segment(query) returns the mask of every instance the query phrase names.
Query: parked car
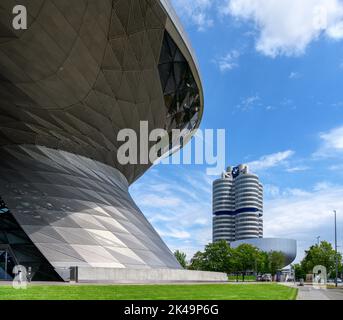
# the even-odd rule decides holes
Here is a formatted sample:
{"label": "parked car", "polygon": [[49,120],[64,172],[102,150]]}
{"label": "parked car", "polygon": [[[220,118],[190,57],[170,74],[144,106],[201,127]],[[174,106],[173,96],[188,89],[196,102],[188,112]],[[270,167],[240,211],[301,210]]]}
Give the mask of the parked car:
{"label": "parked car", "polygon": [[298,286],[304,286],[304,279],[300,279]]}
{"label": "parked car", "polygon": [[[331,278],[327,280],[327,283],[335,283],[335,279],[331,279]],[[337,283],[342,283],[342,279],[338,278],[337,279]]]}
{"label": "parked car", "polygon": [[272,280],[272,276],[269,274],[264,274],[262,277],[262,281],[267,282],[271,282]]}

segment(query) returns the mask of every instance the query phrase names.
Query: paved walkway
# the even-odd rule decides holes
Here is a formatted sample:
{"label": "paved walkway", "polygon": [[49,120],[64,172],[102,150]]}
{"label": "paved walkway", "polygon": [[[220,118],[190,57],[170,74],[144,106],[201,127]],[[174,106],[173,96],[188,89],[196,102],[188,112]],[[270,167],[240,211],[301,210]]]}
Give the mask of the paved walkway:
{"label": "paved walkway", "polygon": [[315,289],[312,285],[298,286],[291,284],[284,284],[286,285],[298,288],[298,293],[297,300],[343,300],[343,287],[342,287],[335,289]]}
{"label": "paved walkway", "polygon": [[321,289],[316,289],[311,286],[306,286],[308,285],[302,287],[298,287],[299,291],[298,290],[298,295],[297,300],[331,300],[326,296],[325,291],[327,290]]}

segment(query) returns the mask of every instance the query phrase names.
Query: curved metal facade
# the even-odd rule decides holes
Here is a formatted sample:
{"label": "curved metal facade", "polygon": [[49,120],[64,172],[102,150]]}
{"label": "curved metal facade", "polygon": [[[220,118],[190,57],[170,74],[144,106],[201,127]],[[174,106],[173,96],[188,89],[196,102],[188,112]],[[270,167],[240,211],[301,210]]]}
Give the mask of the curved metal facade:
{"label": "curved metal facade", "polygon": [[[139,133],[140,121],[149,121],[149,131],[159,128],[170,130],[174,128],[195,128],[199,125],[203,107],[202,89],[189,46],[172,24],[168,13],[157,0],[79,0],[71,3],[64,1],[38,0],[28,2],[29,23],[28,30],[14,31],[11,26],[12,8],[21,1],[7,2],[1,6],[0,25],[0,113],[2,117],[0,123],[0,145],[17,144],[29,144],[40,145],[85,156],[115,167],[125,175],[129,183],[135,182],[152,164],[120,165],[116,156],[120,144],[115,141],[119,129],[130,128]],[[186,86],[189,90],[185,95]]]}
{"label": "curved metal facade", "polygon": [[[0,191],[11,213],[25,233],[54,268],[63,276],[63,270],[71,266],[88,267],[144,269],[142,268],[181,268],[172,254],[135,204],[128,192],[128,184],[124,176],[116,169],[91,159],[65,152],[36,146],[12,146],[1,149],[2,159],[0,163],[0,173],[2,180]],[[16,244],[10,240],[8,244],[12,247]],[[35,265],[25,261],[26,265]],[[40,266],[33,272],[40,271]]]}
{"label": "curved metal facade", "polygon": [[[121,144],[117,142],[117,133],[122,129],[134,129],[139,135],[140,121],[149,121],[149,132],[157,128],[166,129],[169,133],[173,129],[195,129],[199,126],[203,110],[203,94],[200,77],[194,54],[181,26],[166,2],[157,0],[80,0],[74,1],[40,0],[25,2],[29,16],[27,30],[14,31],[11,25],[13,5],[23,3],[15,0],[2,3],[0,7],[0,146],[2,157],[0,161],[1,178],[0,195],[15,220],[43,256],[56,268],[81,264],[130,268],[136,265],[152,268],[180,268],[179,264],[128,196],[127,187],[141,176],[153,164],[121,165],[117,159],[117,151]],[[172,152],[170,144],[164,146],[163,152]],[[186,133],[184,143],[191,138],[192,133]],[[15,168],[7,160],[13,157]],[[11,244],[5,232],[2,238]],[[97,248],[91,248],[93,240],[97,242]],[[46,207],[47,203],[53,204],[52,210]],[[95,229],[89,235],[88,228]]]}
{"label": "curved metal facade", "polygon": [[285,263],[284,267],[292,263],[295,259],[297,255],[297,244],[296,240],[291,239],[273,238],[264,238],[260,239],[248,239],[235,241],[231,243],[231,247],[235,248],[242,244],[250,244],[265,252],[278,251],[282,252],[285,256]]}

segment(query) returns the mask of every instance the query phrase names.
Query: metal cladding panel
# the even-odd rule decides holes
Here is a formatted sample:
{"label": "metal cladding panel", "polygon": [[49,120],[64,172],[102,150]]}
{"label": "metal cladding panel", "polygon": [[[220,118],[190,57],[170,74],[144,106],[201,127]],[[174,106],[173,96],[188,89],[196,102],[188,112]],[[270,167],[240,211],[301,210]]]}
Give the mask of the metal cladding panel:
{"label": "metal cladding panel", "polygon": [[297,241],[292,239],[274,238],[257,238],[255,239],[246,239],[235,241],[230,243],[231,247],[235,248],[242,244],[250,244],[258,248],[263,251],[267,252],[274,251],[280,251],[284,254],[286,258],[285,265],[286,266],[290,264],[295,260],[297,253]]}
{"label": "metal cladding panel", "polygon": [[[128,192],[128,186],[136,180],[150,167],[152,163],[120,165],[116,153],[123,142],[116,141],[120,129],[133,129],[140,136],[140,121],[148,121],[150,132],[157,128],[167,129],[168,135],[174,129],[181,129],[184,143],[189,140],[200,123],[204,102],[200,77],[194,54],[183,30],[170,8],[166,10],[166,2],[158,0],[29,0],[2,1],[0,8],[0,193],[5,203],[0,202],[0,214],[10,212],[18,225],[29,237],[25,241],[34,245],[55,268],[74,266],[128,268],[181,268],[175,258],[134,203]],[[12,28],[13,6],[25,4],[28,14],[28,30],[16,30]],[[167,143],[162,152],[174,152],[173,148]],[[157,143],[151,142],[149,148]]]}
{"label": "metal cladding panel", "polygon": [[93,160],[66,152],[35,146],[12,146],[1,148],[0,177],[1,175],[0,193],[8,209],[33,243],[56,270],[74,266],[112,268],[165,268],[180,269],[179,263],[135,204],[128,192],[128,183],[125,177],[117,170],[109,166]]}
{"label": "metal cladding panel", "polygon": [[[176,48],[185,46],[185,41],[176,27],[166,31],[166,25],[170,18],[159,0],[74,0],[70,1],[50,0],[23,1],[14,0],[1,2],[0,11],[0,146],[15,144],[25,144],[40,145],[85,156],[115,167],[124,174],[130,184],[134,182],[150,167],[152,163],[121,165],[116,158],[117,152],[122,142],[118,143],[116,139],[119,130],[127,128],[140,132],[140,121],[149,121],[149,132],[155,129],[168,127],[169,121],[180,117],[180,110],[172,110],[166,106],[159,68],[162,48],[167,32],[175,31],[181,38],[173,37]],[[15,4],[25,4],[28,12],[28,30],[15,31],[11,26],[13,17],[12,11]],[[197,118],[189,117],[189,109],[183,111],[185,122],[195,122],[194,128],[199,126],[203,105],[202,90],[192,58],[187,60],[201,98]],[[185,141],[189,140],[192,134],[187,134]],[[179,106],[183,106],[183,101],[178,101]],[[183,51],[186,56],[190,49]],[[150,147],[157,143],[151,142]]]}

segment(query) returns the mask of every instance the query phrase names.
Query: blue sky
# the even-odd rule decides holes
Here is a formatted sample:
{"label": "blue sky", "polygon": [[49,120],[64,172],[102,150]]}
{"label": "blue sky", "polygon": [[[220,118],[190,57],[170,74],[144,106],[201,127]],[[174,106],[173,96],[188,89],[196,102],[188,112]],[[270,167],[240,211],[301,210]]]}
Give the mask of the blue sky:
{"label": "blue sky", "polygon": [[[199,61],[205,93],[205,109],[201,129],[226,129],[226,154],[227,164],[249,163],[254,172],[258,174],[265,188],[265,213],[264,218],[265,236],[288,237],[297,239],[299,246],[298,260],[303,256],[303,250],[315,242],[318,235],[324,240],[333,241],[333,209],[338,209],[339,235],[339,245],[343,246],[343,91],[343,2],[339,0],[173,0],[174,5],[189,35]],[[131,187],[133,198],[172,250],[179,249],[185,251],[189,258],[211,240],[211,185],[215,177],[206,175],[206,165],[157,165]]]}

